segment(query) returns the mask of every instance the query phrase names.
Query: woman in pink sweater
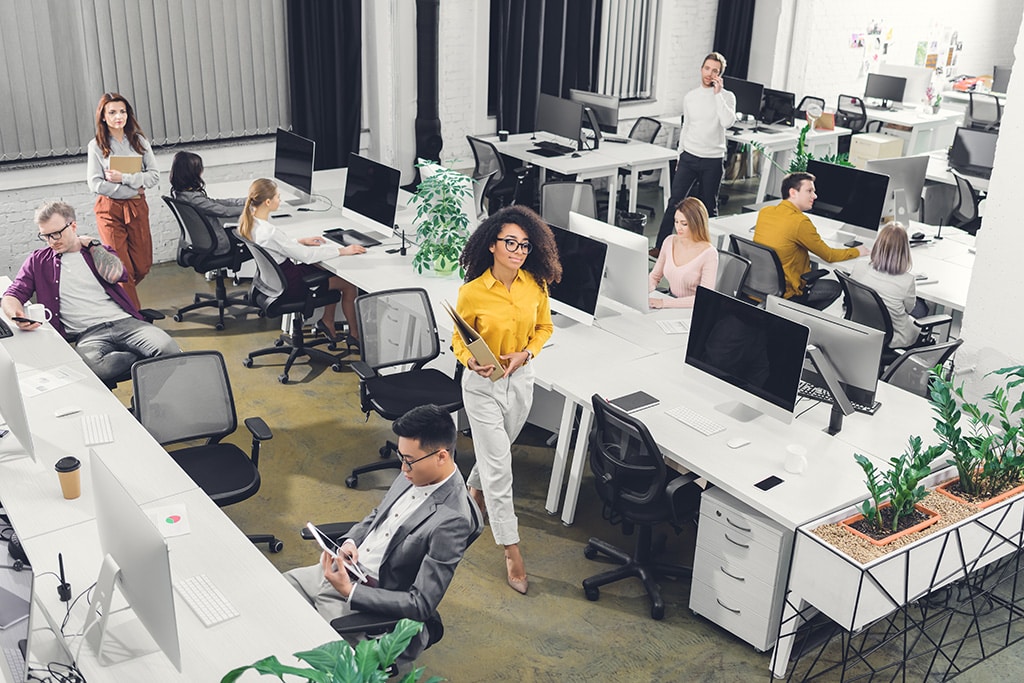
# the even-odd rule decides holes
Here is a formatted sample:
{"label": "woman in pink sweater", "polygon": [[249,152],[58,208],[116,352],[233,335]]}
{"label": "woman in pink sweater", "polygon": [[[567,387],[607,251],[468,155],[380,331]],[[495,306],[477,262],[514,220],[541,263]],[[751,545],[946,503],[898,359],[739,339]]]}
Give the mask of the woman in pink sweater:
{"label": "woman in pink sweater", "polygon": [[664,275],[668,282],[672,298],[649,298],[649,305],[653,308],[692,308],[697,287],[702,286],[711,289],[715,287],[718,263],[718,252],[710,242],[708,228],[708,213],[703,203],[694,197],[687,197],[675,207],[674,220],[675,234],[669,236],[662,244],[660,254],[649,278],[649,291],[654,291]]}

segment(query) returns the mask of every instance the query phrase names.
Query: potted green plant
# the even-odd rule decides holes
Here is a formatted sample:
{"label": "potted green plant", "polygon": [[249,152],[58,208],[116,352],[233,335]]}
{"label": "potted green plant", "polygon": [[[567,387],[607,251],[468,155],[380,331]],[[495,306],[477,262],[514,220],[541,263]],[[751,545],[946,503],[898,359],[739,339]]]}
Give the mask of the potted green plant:
{"label": "potted green plant", "polygon": [[938,521],[938,514],[920,505],[928,493],[920,482],[931,473],[930,464],[945,450],[945,446],[934,446],[922,450],[922,437],[914,436],[909,439],[907,449],[899,456],[890,459],[891,468],[883,474],[879,472],[873,462],[861,454],[855,454],[855,459],[867,476],[866,483],[870,496],[860,507],[860,514],[838,522],[841,526],[875,545],[885,545],[902,536],[922,530]]}
{"label": "potted green plant", "polygon": [[[1011,392],[1024,382],[1024,366],[1013,366],[993,371],[987,375],[1005,376],[1005,381],[984,395],[980,404],[966,400],[962,384],[957,388],[940,373],[938,367],[932,370],[930,379],[931,401],[935,415],[935,430],[952,456],[947,463],[956,467],[958,477],[938,486],[938,490],[946,495],[971,502],[980,507],[986,507],[1024,490],[1024,446],[1021,442],[1021,430],[1024,425],[1024,395],[1011,400]],[[966,430],[960,423],[965,415],[967,419]]]}
{"label": "potted green plant", "polygon": [[850,163],[846,153],[824,155],[816,158],[808,149],[806,143],[806,138],[811,129],[811,124],[807,122],[801,130],[793,156],[787,169],[775,162],[773,157],[760,142],[749,142],[749,146],[754,148],[766,158],[780,171],[784,173],[805,172],[809,161],[815,159],[825,162],[851,167],[854,165]]}
{"label": "potted green plant", "polygon": [[[354,650],[345,640],[328,642],[312,650],[293,654],[296,658],[308,664],[312,668],[302,668],[283,664],[273,655],[246,666],[239,667],[229,672],[221,679],[221,683],[233,683],[246,671],[252,669],[263,675],[273,675],[284,681],[286,675],[318,683],[382,683],[388,680],[387,671],[423,626],[420,622],[402,618],[397,624],[394,630],[378,639],[363,640]],[[423,673],[423,668],[419,667],[407,674],[400,683],[415,683]],[[438,683],[444,679],[434,676],[424,683]]]}
{"label": "potted green plant", "polygon": [[472,182],[466,175],[445,167],[437,167],[434,173],[421,181],[411,201],[418,209],[414,221],[419,248],[413,259],[413,264],[419,274],[429,269],[440,275],[450,275],[458,266],[458,259],[469,236],[470,217],[463,209],[466,199],[473,197]]}

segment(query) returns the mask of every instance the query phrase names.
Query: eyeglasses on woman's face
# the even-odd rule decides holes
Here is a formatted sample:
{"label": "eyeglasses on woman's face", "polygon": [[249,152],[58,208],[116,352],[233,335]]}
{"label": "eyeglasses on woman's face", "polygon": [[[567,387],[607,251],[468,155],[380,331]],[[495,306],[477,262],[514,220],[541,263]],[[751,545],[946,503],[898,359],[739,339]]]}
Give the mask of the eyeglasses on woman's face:
{"label": "eyeglasses on woman's face", "polygon": [[527,241],[520,242],[511,237],[503,238],[498,237],[496,241],[503,242],[507,251],[513,253],[520,250],[527,255],[532,252],[532,244]]}

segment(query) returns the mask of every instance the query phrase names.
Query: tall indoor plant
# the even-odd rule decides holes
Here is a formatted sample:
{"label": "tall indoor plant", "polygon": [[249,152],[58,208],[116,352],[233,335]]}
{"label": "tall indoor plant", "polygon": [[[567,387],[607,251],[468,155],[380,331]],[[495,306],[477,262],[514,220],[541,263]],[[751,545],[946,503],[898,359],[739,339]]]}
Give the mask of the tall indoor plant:
{"label": "tall indoor plant", "polygon": [[[465,174],[430,163],[437,168],[435,172],[421,181],[411,202],[418,208],[414,221],[419,249],[413,259],[413,264],[419,274],[428,268],[441,275],[448,275],[458,267],[458,259],[469,235],[470,217],[464,210],[465,200],[473,197],[472,182]],[[429,164],[418,164],[421,168]]]}

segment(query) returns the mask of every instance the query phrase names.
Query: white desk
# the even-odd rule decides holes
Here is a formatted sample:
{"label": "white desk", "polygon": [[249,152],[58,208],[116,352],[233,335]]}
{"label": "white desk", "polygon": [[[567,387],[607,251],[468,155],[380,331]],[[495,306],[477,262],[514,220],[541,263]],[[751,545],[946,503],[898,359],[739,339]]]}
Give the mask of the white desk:
{"label": "white desk", "polygon": [[923,112],[914,107],[894,111],[866,108],[868,123],[879,120],[883,124],[880,132],[905,139],[904,155],[908,156],[948,147],[952,142],[955,130],[962,120],[962,112],[940,109],[939,113]]}

